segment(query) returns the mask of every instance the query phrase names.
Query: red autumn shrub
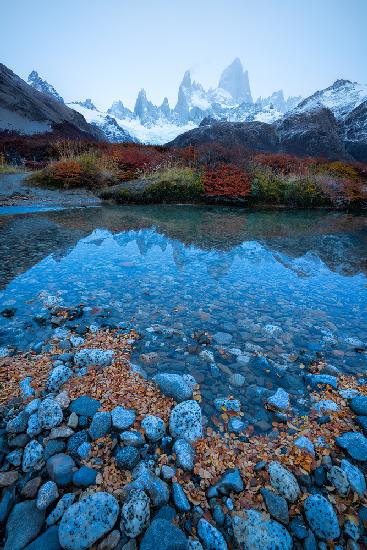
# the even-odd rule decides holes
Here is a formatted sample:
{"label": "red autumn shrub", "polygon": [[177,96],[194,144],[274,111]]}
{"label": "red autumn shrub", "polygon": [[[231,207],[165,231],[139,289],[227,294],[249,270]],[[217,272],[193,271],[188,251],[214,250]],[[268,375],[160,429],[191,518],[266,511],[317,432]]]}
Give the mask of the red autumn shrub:
{"label": "red autumn shrub", "polygon": [[202,182],[204,186],[205,193],[210,196],[228,196],[245,197],[249,195],[251,190],[249,174],[237,167],[232,165],[222,163],[217,165],[215,168],[208,168],[204,173],[202,177]]}
{"label": "red autumn shrub", "polygon": [[63,181],[67,183],[67,185],[78,185],[80,182],[80,178],[82,173],[82,169],[79,163],[71,159],[72,160],[62,160],[55,162],[52,166],[52,179],[56,181]]}
{"label": "red autumn shrub", "polygon": [[120,170],[135,173],[137,174],[140,171],[151,170],[157,167],[164,160],[164,154],[155,147],[143,146],[133,144],[127,145],[114,144],[106,148],[106,153],[117,165]]}
{"label": "red autumn shrub", "polygon": [[300,175],[306,174],[315,163],[315,159],[309,158],[302,158],[286,154],[267,154],[263,153],[255,155],[254,160],[256,163],[269,168],[277,174],[286,175],[293,174]]}
{"label": "red autumn shrub", "polygon": [[330,175],[321,179],[321,188],[324,195],[330,200],[332,204],[339,206],[346,206],[354,203],[367,202],[367,184],[351,179],[332,178]]}

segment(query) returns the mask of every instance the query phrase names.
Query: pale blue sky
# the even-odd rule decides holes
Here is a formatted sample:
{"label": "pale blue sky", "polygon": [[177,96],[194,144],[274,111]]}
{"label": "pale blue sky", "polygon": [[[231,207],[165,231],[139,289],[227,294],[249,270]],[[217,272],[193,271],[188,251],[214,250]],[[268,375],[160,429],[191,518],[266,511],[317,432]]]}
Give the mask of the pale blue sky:
{"label": "pale blue sky", "polygon": [[328,86],[339,77],[367,83],[367,0],[83,0],[0,0],[0,60],[23,78],[34,68],[68,100],[90,97],[101,107],[109,106],[114,99],[122,99],[129,107],[133,106],[138,90],[144,86],[150,99],[159,104],[166,94],[172,106],[176,103],[178,86],[186,69],[191,68],[194,77],[206,87],[216,86],[222,69],[238,55],[249,72],[253,98],[283,88],[286,95],[308,95],[317,89]]}

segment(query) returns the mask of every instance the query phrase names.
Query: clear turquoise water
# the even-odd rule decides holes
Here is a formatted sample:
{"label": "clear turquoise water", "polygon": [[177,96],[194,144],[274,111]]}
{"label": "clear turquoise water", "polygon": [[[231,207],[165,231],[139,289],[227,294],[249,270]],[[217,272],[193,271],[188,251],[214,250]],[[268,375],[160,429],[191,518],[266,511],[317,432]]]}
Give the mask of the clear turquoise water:
{"label": "clear turquoise water", "polygon": [[[145,366],[151,375],[157,371],[190,372],[200,380],[205,400],[235,392],[228,382],[229,372],[241,372],[246,378],[245,387],[235,390],[251,412],[259,397],[256,388],[291,387],[296,394],[304,391],[299,365],[308,355],[321,354],[331,363],[347,372],[357,372],[367,368],[367,355],[357,347],[367,342],[367,216],[321,211],[275,212],[248,212],[238,209],[177,206],[145,206],[123,207],[106,206],[99,208],[67,210],[0,217],[0,310],[13,309],[15,314],[9,318],[0,316],[0,346],[28,347],[49,336],[52,329],[38,326],[33,317],[42,311],[46,295],[52,295],[65,305],[83,304],[88,307],[87,320],[95,324],[129,322],[142,334],[132,360],[142,364],[141,354],[153,351],[158,353],[159,363]],[[233,352],[223,358],[213,343],[207,348],[214,352],[216,371],[196,353],[204,348],[193,337],[194,332],[206,332],[211,336],[219,331],[231,334],[232,342],[226,349],[235,348],[251,355],[249,365],[239,365]]]}

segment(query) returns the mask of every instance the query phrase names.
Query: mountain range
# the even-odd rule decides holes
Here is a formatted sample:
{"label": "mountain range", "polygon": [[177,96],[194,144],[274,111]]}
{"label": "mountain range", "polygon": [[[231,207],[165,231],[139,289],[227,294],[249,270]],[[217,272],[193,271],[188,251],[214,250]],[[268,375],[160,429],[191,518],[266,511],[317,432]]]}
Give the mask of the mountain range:
{"label": "mountain range", "polygon": [[128,109],[121,100],[116,100],[107,111],[100,111],[91,99],[66,102],[53,86],[39,76],[35,70],[30,73],[27,83],[5,66],[0,64],[0,132],[15,132],[28,135],[48,133],[57,131],[60,135],[118,142],[170,143],[178,146],[208,141],[217,141],[229,144],[239,142],[257,150],[288,152],[367,161],[367,86],[346,80],[338,80],[326,89],[318,91],[307,98],[295,97],[285,98],[282,90],[275,92],[269,97],[253,100],[248,72],[243,69],[240,59],[236,58],[221,74],[217,87],[206,90],[200,83],[192,80],[190,72],[186,71],[179,87],[177,103],[172,109],[166,97],[158,107],[148,99],[145,89],[140,90],[133,110]]}
{"label": "mountain range", "polygon": [[[301,101],[301,97],[285,98],[282,90],[276,91],[269,97],[253,100],[249,80],[248,72],[244,70],[240,59],[236,58],[221,74],[217,87],[206,90],[201,84],[192,79],[190,71],[186,71],[178,90],[176,105],[172,109],[166,96],[158,107],[148,99],[145,89],[139,91],[133,111],[126,107],[121,99],[114,101],[107,111],[100,111],[90,99],[74,101],[66,104],[81,113],[89,123],[95,124],[108,134],[109,139],[121,141],[116,126],[111,119],[115,119],[118,125],[131,134],[132,138],[144,142],[163,144],[185,131],[196,127],[204,118],[209,117],[219,120],[236,121],[251,121],[258,120],[272,123]],[[65,101],[50,83],[41,79],[36,71],[32,71],[28,78],[28,83],[36,89],[60,101]]]}

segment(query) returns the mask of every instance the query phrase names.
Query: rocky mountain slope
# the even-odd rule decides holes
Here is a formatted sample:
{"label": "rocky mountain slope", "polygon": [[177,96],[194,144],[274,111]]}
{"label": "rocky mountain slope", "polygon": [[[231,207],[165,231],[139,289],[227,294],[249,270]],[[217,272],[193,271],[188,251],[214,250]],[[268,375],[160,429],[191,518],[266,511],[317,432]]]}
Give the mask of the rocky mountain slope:
{"label": "rocky mountain slope", "polygon": [[38,91],[48,96],[57,100],[62,103],[64,103],[64,99],[60,95],[53,86],[39,76],[37,71],[33,70],[29,75],[27,81],[28,84]]}
{"label": "rocky mountain slope", "polygon": [[82,115],[48,94],[37,90],[33,86],[29,85],[4,65],[0,63],[0,132],[12,132],[27,135],[50,133],[57,131],[61,135],[72,137],[84,137],[90,139],[103,139],[103,135],[100,130],[88,124]]}
{"label": "rocky mountain slope", "polygon": [[367,163],[367,87],[344,80],[338,80],[332,86],[317,92],[271,123],[249,121],[241,124],[227,121],[219,123],[212,118],[204,119],[199,127],[176,137],[170,144],[178,147],[216,141],[224,145],[240,144],[257,151],[280,152],[300,155],[355,160]]}

